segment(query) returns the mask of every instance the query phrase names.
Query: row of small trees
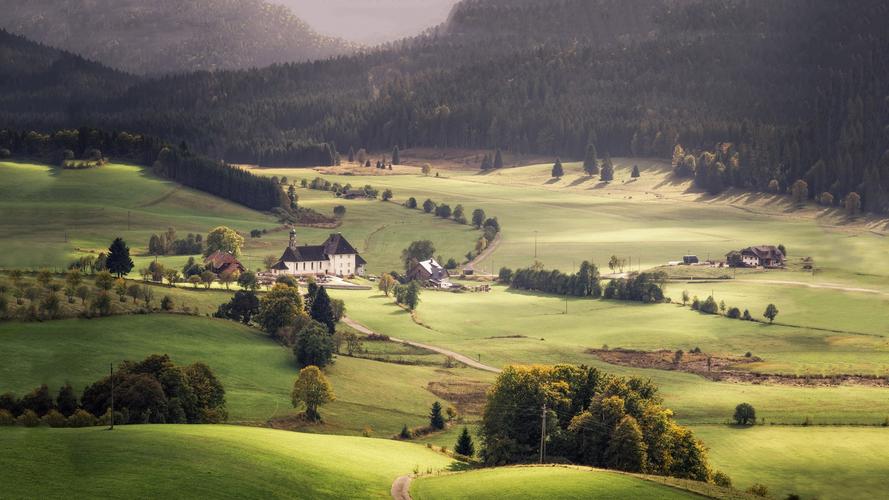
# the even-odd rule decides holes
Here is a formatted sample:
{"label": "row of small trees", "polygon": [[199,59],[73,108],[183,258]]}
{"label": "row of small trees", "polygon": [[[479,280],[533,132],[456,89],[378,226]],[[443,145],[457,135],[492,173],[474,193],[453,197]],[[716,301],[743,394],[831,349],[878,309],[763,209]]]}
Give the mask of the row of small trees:
{"label": "row of small trees", "polygon": [[410,197],[404,202],[404,206],[410,209],[422,208],[425,213],[433,214],[444,219],[451,219],[460,224],[470,224],[484,233],[477,241],[475,249],[467,254],[467,258],[471,260],[474,256],[483,251],[493,242],[501,229],[497,217],[488,217],[484,210],[480,208],[474,209],[471,215],[471,219],[467,220],[465,210],[462,204],[458,204],[452,209],[450,205],[445,203],[439,204],[428,198],[419,206],[416,198]]}
{"label": "row of small trees", "polygon": [[[751,314],[747,308],[743,312],[737,307],[732,307],[727,305],[723,299],[718,304],[712,295],[701,301],[696,295],[692,298],[687,290],[684,290],[682,294],[682,303],[685,305],[691,302],[691,309],[708,314],[720,314],[732,319],[739,319],[749,321],[754,320]],[[763,317],[768,319],[771,324],[780,312],[775,304],[769,303],[763,313]]]}

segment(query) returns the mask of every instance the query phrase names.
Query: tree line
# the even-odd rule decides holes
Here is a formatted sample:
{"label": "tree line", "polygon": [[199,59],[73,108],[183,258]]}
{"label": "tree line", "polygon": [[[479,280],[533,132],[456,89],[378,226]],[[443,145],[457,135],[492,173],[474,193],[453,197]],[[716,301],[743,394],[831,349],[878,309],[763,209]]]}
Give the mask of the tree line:
{"label": "tree line", "polygon": [[[106,376],[86,387],[79,400],[72,386],[68,384],[61,387],[54,398],[45,384],[19,398],[13,393],[0,394],[0,426],[17,424],[31,427],[43,424],[55,427],[82,427],[94,425],[166,423],[192,424],[225,422],[227,416],[224,387],[208,365],[199,362],[186,366],[178,366],[166,355],[154,354],[139,362],[125,361],[119,364],[113,375]],[[114,399],[114,415],[110,414],[112,394]]]}

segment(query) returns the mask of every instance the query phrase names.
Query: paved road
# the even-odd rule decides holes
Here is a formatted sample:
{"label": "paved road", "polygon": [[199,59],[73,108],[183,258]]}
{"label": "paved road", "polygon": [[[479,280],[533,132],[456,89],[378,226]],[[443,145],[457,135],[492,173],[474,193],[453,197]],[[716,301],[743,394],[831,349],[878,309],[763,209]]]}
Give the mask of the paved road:
{"label": "paved road", "polygon": [[394,500],[412,500],[409,492],[411,480],[412,480],[411,476],[405,475],[399,477],[393,482],[390,493]]}
{"label": "paved road", "polygon": [[[436,346],[401,339],[389,336],[390,340],[403,343],[409,345],[419,348],[429,350],[452,358],[470,367],[494,373],[500,373],[501,369],[484,364],[465,355],[446,349]],[[347,317],[343,317],[342,321],[346,324],[358,331],[365,334],[379,334],[360,323]]]}

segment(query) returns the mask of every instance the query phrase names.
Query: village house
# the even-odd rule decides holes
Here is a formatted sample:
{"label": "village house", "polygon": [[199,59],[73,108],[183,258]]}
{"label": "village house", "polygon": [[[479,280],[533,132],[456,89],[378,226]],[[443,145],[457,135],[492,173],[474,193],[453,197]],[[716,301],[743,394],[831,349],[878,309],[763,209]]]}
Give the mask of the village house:
{"label": "village house", "polygon": [[331,234],[323,244],[319,245],[298,244],[296,238],[296,230],[291,230],[290,235],[290,243],[279,260],[272,268],[272,272],[276,275],[284,274],[298,276],[333,275],[339,276],[364,275],[366,262],[346,239],[340,234]]}
{"label": "village house", "polygon": [[449,281],[449,272],[434,259],[430,259],[425,261],[417,262],[411,267],[407,274],[408,279],[414,281],[414,280],[426,283],[430,283],[439,286]]}
{"label": "village house", "polygon": [[[785,266],[785,257],[783,253],[779,248],[769,245],[763,245],[744,248],[739,252],[730,253],[727,257],[729,265],[747,267],[781,268]],[[740,260],[737,255],[732,259],[732,254],[739,254]]]}
{"label": "village house", "polygon": [[246,269],[238,260],[234,255],[228,252],[217,251],[205,258],[204,263],[205,268],[218,275],[233,273],[234,272],[243,273]]}

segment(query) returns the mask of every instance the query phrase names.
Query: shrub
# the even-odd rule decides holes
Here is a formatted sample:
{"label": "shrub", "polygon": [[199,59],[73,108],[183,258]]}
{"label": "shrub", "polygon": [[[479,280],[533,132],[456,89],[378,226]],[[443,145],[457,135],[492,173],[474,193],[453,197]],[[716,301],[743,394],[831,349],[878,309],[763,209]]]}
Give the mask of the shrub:
{"label": "shrub", "polygon": [[11,426],[15,424],[16,420],[14,416],[13,416],[11,412],[5,409],[0,409],[0,426]]}
{"label": "shrub", "polygon": [[77,428],[94,426],[96,423],[96,417],[87,411],[82,409],[78,409],[75,413],[68,418],[68,423],[69,427]]}
{"label": "shrub", "polygon": [[17,424],[27,427],[36,427],[40,425],[40,419],[34,411],[30,410],[25,410],[17,419]]}
{"label": "shrub", "polygon": [[722,471],[716,471],[713,475],[713,483],[719,486],[729,488],[733,485],[730,477]]}
{"label": "shrub", "polygon": [[735,421],[738,425],[742,425],[755,424],[756,418],[754,407],[748,403],[740,403],[736,408],[733,417]]}
{"label": "shrub", "polygon": [[404,424],[402,429],[399,435],[399,438],[404,440],[408,440],[412,438],[412,435],[406,424]]}
{"label": "shrub", "polygon": [[43,424],[54,428],[65,427],[67,423],[66,419],[58,410],[52,409],[45,415],[41,419]]}
{"label": "shrub", "polygon": [[755,496],[764,497],[768,496],[768,488],[764,484],[757,483],[748,488],[747,492]]}
{"label": "shrub", "polygon": [[741,313],[738,307],[732,307],[727,310],[726,316],[733,319],[737,319],[741,317]]}
{"label": "shrub", "polygon": [[175,306],[173,300],[169,295],[165,295],[162,299],[160,305],[162,310],[168,312],[173,310]]}

